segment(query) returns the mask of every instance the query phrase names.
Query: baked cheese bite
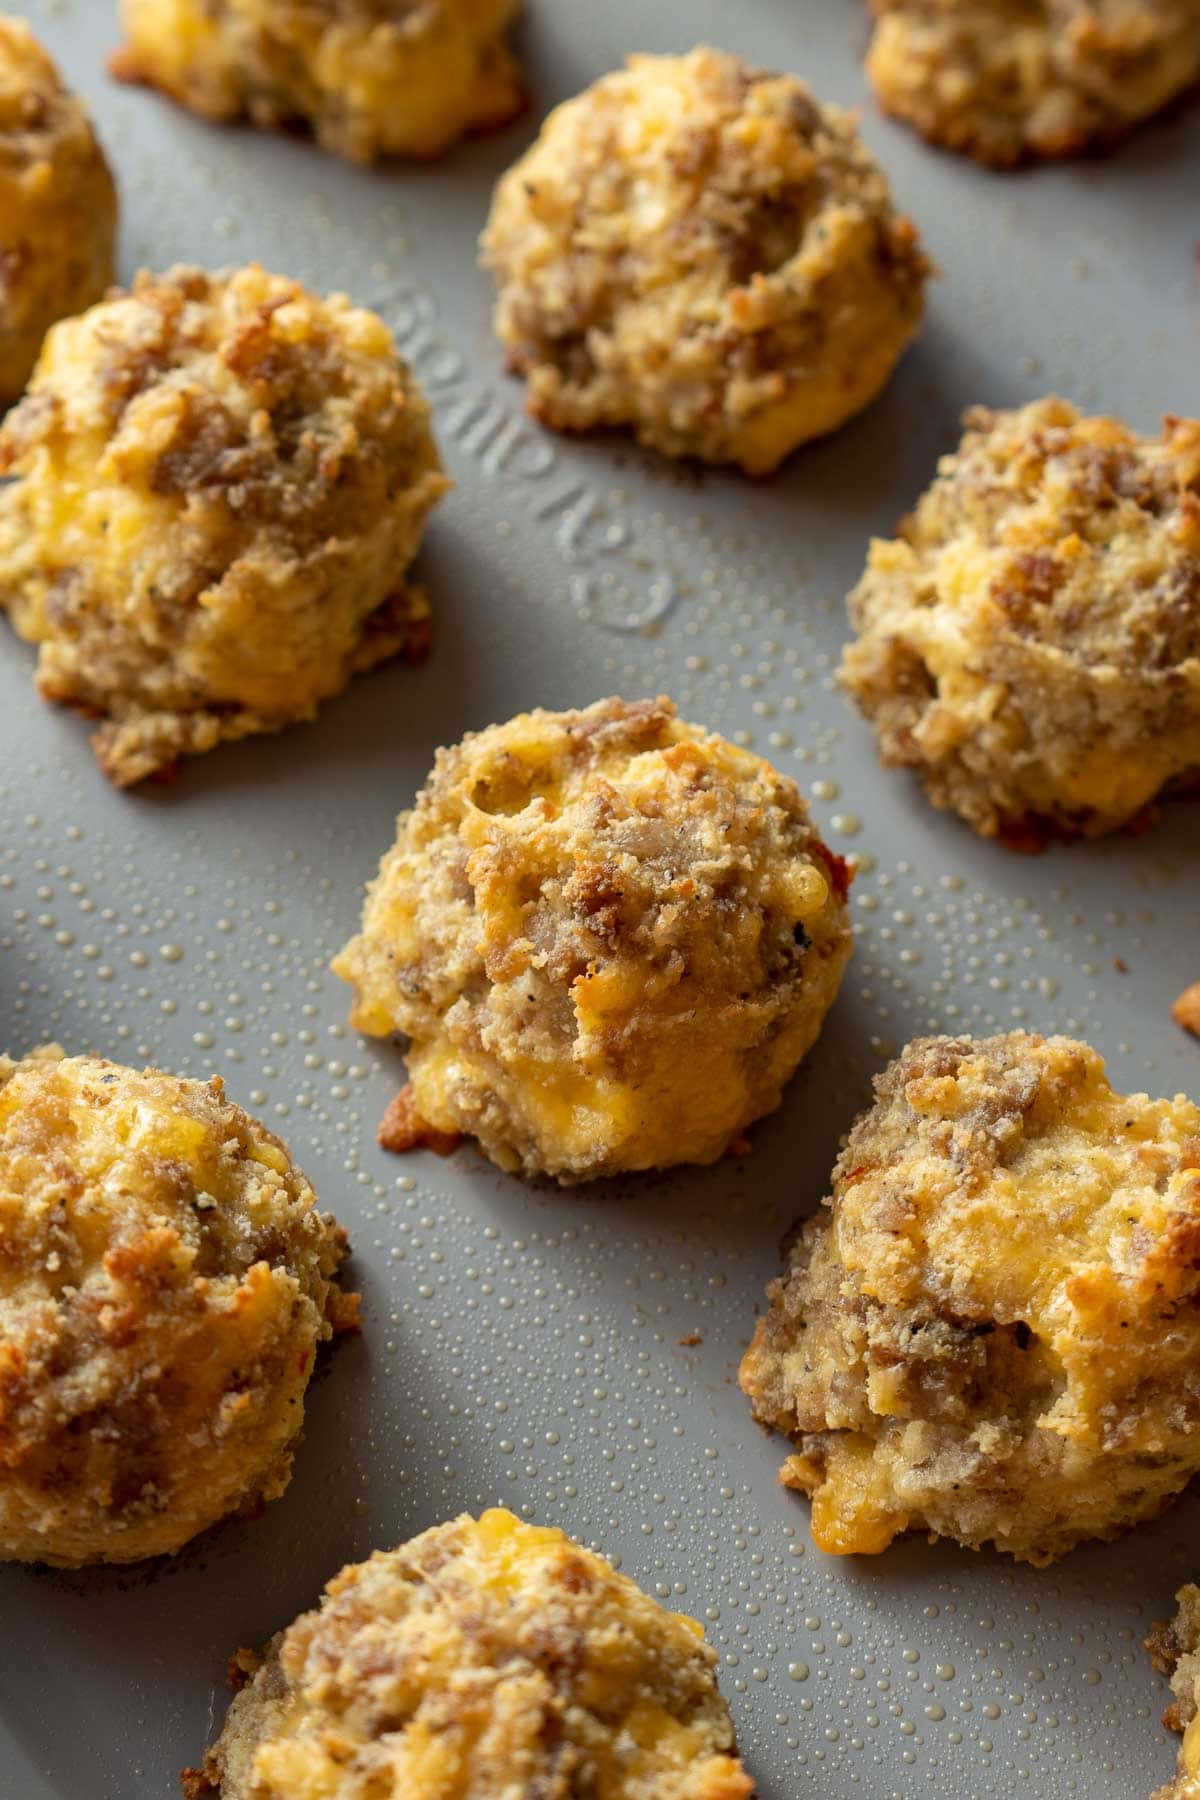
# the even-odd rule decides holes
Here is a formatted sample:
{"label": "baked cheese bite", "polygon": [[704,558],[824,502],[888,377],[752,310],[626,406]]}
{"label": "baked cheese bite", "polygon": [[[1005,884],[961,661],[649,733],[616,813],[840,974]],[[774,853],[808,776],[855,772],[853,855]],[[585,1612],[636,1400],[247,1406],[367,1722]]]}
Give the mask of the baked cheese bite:
{"label": "baked cheese bite", "polygon": [[388,157],[437,158],[468,131],[497,128],[522,111],[525,95],[508,36],[521,0],[120,0],[126,43],[111,64],[121,78],[149,83],[192,110],[218,122],[246,118],[261,126],[306,125],[324,148],[361,163]]}
{"label": "baked cheese bite", "polygon": [[1200,608],[1194,598],[1200,542],[1200,421],[1168,417],[1160,437],[1146,439],[1113,419],[1087,416],[1052,396],[1012,411],[972,410],[958,451],[942,460],[936,478],[894,539],[873,541],[865,574],[848,601],[855,638],[843,656],[841,684],[876,730],[884,764],[913,768],[934,805],[954,810],[978,833],[1030,848],[1053,837],[1097,836],[1140,821],[1156,797],[1191,789],[1200,778]]}
{"label": "baked cheese bite", "polygon": [[512,1796],[603,1796],[605,1800],[749,1800],[753,1785],[737,1756],[732,1721],[715,1682],[716,1657],[695,1620],[667,1612],[604,1561],[553,1529],[528,1525],[496,1508],[475,1519],[465,1515],[344,1570],[327,1585],[319,1605],[274,1639],[261,1659],[241,1652],[235,1660],[253,1676],[233,1701],[224,1730],[200,1767],[183,1773],[188,1800],[299,1800],[512,1800]]}
{"label": "baked cheese bite", "polygon": [[1200,1465],[1200,1108],[1184,1097],[1157,1099],[1114,1091],[1097,1052],[1074,1040],[1016,1032],[979,1040],[936,1037],[916,1041],[877,1079],[875,1105],[856,1122],[835,1167],[831,1198],[803,1230],[743,1361],[740,1380],[759,1420],[795,1440],[780,1479],[812,1497],[812,1530],[819,1547],[838,1554],[876,1554],[909,1529],[977,1548],[990,1543],[1025,1563],[1048,1565],[1084,1540],[1110,1538],[1157,1513],[1181,1492]]}
{"label": "baked cheese bite", "polygon": [[632,702],[609,698],[578,712],[528,712],[444,750],[367,893],[361,931],[333,964],[355,990],[352,1024],[369,1035],[407,1034],[409,1076],[399,1146],[429,1134],[469,1133],[502,1168],[570,1181],[718,1158],[751,1122],[777,1107],[783,1086],[819,1033],[851,952],[846,865],[823,845],[796,786],[760,758],[678,718],[669,699]]}
{"label": "baked cheese bite", "polygon": [[113,276],[118,197],[110,168],[84,107],[64,82],[58,68],[24,21],[0,12],[0,412],[20,395],[36,362],[46,332],[53,323],[100,300]]}
{"label": "baked cheese bite", "polygon": [[1154,1793],[1151,1800],[1200,1800],[1200,1588],[1188,1583],[1177,1592],[1177,1616],[1168,1624],[1159,1624],[1147,1642],[1155,1668],[1170,1677],[1173,1701],[1164,1714],[1163,1723],[1182,1734],[1175,1780]]}
{"label": "baked cheese bite", "polygon": [[446,488],[426,403],[378,316],[253,265],[215,275],[190,266],[139,278],[131,289],[52,329],[25,399],[0,428],[0,471],[18,478],[0,489],[0,603],[20,636],[38,647],[37,686],[42,696],[103,720],[92,742],[103,771],[120,787],[172,771],[181,756],[312,718],[355,674],[396,655],[423,658],[431,635],[429,601],[406,577],[430,511]]}
{"label": "baked cheese bite", "polygon": [[234,1512],[256,1509],[286,1489],[317,1347],[356,1319],[356,1299],[335,1286],[346,1240],[276,1136],[226,1098],[220,1078],[202,1082],[128,1068],[93,1056],[66,1057],[53,1045],[18,1061],[0,1057],[0,1558],[64,1566],[130,1562],[178,1550],[199,1532]]}
{"label": "baked cheese bite", "polygon": [[1200,80],[1200,0],[870,0],[876,23],[866,64],[868,77],[884,110],[912,125],[924,138],[994,166],[1010,166],[1032,158],[1064,157],[1100,148],[1120,138]]}
{"label": "baked cheese bite", "polygon": [[738,465],[750,474],[767,475],[803,442],[832,431],[879,394],[921,321],[929,265],[913,223],[895,209],[886,176],[861,142],[851,116],[820,103],[802,80],[752,68],[735,56],[702,46],[685,56],[638,56],[550,114],[536,142],[498,184],[481,248],[499,289],[494,324],[512,367],[527,376],[530,411],[560,431],[622,426],[665,455]]}

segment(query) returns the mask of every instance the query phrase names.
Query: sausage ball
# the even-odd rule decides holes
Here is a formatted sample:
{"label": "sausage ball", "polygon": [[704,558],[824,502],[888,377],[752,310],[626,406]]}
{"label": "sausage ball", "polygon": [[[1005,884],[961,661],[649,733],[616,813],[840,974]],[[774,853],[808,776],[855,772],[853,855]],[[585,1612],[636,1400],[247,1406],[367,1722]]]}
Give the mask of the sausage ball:
{"label": "sausage ball", "polygon": [[1200,765],[1200,422],[1168,418],[1161,439],[1143,439],[1112,419],[1084,417],[1063,400],[1047,398],[1008,413],[974,409],[958,452],[948,457],[896,540],[873,542],[865,574],[848,602],[857,640],[845,651],[841,683],[876,729],[883,763],[914,768],[934,805],[954,810],[980,833],[1027,847],[1051,837],[1096,836],[1136,821],[1158,794],[1192,785]]}
{"label": "sausage ball", "polygon": [[1151,1800],[1200,1800],[1200,1587],[1186,1584],[1176,1596],[1178,1611],[1172,1623],[1157,1626],[1147,1642],[1155,1668],[1170,1676],[1174,1699],[1164,1715],[1163,1724],[1182,1733],[1176,1780],[1158,1790]]}
{"label": "sausage ball", "polygon": [[220,1518],[277,1497],[287,1486],[317,1345],[354,1321],[356,1301],[333,1286],[346,1242],[277,1137],[225,1098],[222,1083],[177,1079],[151,1069],[141,1073],[92,1056],[65,1058],[54,1046],[16,1062],[0,1058],[0,1557],[72,1567],[94,1562],[123,1563],[174,1551]]}
{"label": "sausage ball", "polygon": [[528,376],[530,411],[562,431],[630,426],[639,441],[669,456],[740,465],[748,474],[768,474],[802,442],[833,430],[878,395],[919,324],[929,266],[912,222],[895,212],[887,179],[861,142],[850,115],[819,104],[804,82],[751,68],[734,56],[701,47],[683,57],[638,56],[550,114],[536,143],[499,182],[482,246],[499,288],[495,325],[512,367]]}
{"label": "sausage ball", "polygon": [[795,1439],[781,1479],[813,1497],[813,1537],[829,1552],[875,1554],[909,1528],[975,1548],[991,1542],[1021,1561],[1047,1565],[1085,1539],[1109,1538],[1159,1512],[1200,1468],[1200,1109],[1186,1099],[1158,1100],[1113,1091],[1099,1055],[1081,1043],[1017,1032],[984,1040],[930,1038],[912,1043],[876,1082],[876,1104],[855,1123],[836,1166],[827,1210],[806,1225],[743,1362],[740,1379],[759,1419]]}
{"label": "sausage ball", "polygon": [[0,430],[0,470],[21,478],[0,490],[0,599],[19,635],[39,647],[37,685],[42,695],[106,720],[92,740],[102,769],[119,787],[171,770],[181,755],[308,719],[356,673],[400,652],[416,658],[428,649],[429,609],[423,594],[404,583],[430,510],[446,487],[424,402],[381,319],[338,296],[323,301],[294,282],[252,267],[216,275],[185,267],[151,277],[50,332],[29,392]]}
{"label": "sausage ball", "polygon": [[818,1035],[851,951],[844,864],[823,846],[796,786],[757,757],[678,719],[670,700],[603,700],[582,711],[526,713],[444,750],[369,889],[360,933],[333,964],[356,991],[351,1023],[368,1035],[408,1034],[412,1132],[467,1133],[502,1167],[569,1183],[626,1171],[716,1160],[746,1126],[778,1105],[782,1087]]}
{"label": "sausage ball", "polygon": [[867,75],[884,110],[912,125],[926,139],[995,166],[1010,166],[1027,159],[1070,156],[1115,141],[1200,79],[1200,0],[870,0],[877,20],[867,62]]}
{"label": "sausage ball", "polygon": [[400,1548],[346,1568],[328,1584],[318,1609],[301,1616],[256,1659],[241,1651],[235,1661],[258,1670],[234,1700],[223,1732],[199,1769],[184,1772],[185,1793],[231,1800],[296,1800],[301,1793],[330,1800],[469,1800],[595,1794],[609,1800],[749,1800],[753,1786],[737,1757],[731,1718],[715,1682],[716,1655],[693,1619],[667,1612],[601,1559],[554,1529],[534,1527],[497,1508],[435,1527]]}
{"label": "sausage ball", "polygon": [[468,131],[502,126],[523,108],[524,97],[517,64],[507,42],[508,29],[519,9],[519,0],[121,0],[126,46],[113,60],[114,74],[152,84],[194,111],[219,122],[248,118],[259,126],[306,125],[324,148],[364,164],[390,156],[437,157]]}
{"label": "sausage ball", "polygon": [[109,166],[84,109],[64,83],[57,67],[23,21],[0,13],[0,412],[21,393],[36,361],[46,330],[57,320],[99,300],[112,278],[118,199]]}

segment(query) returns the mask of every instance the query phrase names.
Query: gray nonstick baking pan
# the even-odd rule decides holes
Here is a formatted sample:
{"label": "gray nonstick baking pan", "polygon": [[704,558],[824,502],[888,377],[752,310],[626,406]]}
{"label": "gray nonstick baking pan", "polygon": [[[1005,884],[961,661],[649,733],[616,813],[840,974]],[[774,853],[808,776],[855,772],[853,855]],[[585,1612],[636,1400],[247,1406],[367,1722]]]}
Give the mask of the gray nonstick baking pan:
{"label": "gray nonstick baking pan", "polygon": [[[841,1135],[889,1051],[927,1029],[1059,1028],[1096,1042],[1120,1085],[1200,1093],[1200,1046],[1171,1023],[1170,1000],[1200,973],[1200,812],[1168,807],[1148,834],[1024,858],[978,841],[875,762],[872,740],[830,684],[866,542],[916,498],[970,403],[1015,404],[1050,389],[1153,429],[1162,411],[1200,412],[1200,109],[1151,124],[1109,158],[999,177],[928,149],[872,111],[860,70],[865,10],[847,0],[693,0],[688,8],[534,0],[522,34],[534,101],[527,119],[436,164],[363,172],[283,137],[210,127],[103,72],[117,33],[108,0],[32,0],[31,20],[94,108],[125,196],[122,266],[261,261],[381,309],[428,390],[456,491],[433,520],[420,565],[437,607],[433,660],[361,678],[316,724],[196,759],[173,787],[119,795],[95,771],[82,723],[35,700],[28,650],[0,631],[0,1008],[14,1052],[48,1039],[198,1076],[213,1071],[287,1138],[322,1198],[351,1228],[367,1329],[333,1353],[311,1394],[307,1434],[288,1494],[255,1521],[227,1523],[164,1564],[78,1574],[0,1567],[0,1795],[5,1800],[166,1800],[224,1713],[226,1656],[289,1622],[339,1566],[456,1512],[500,1501],[604,1549],[653,1593],[704,1620],[762,1798],[1135,1800],[1169,1778],[1176,1746],[1157,1722],[1166,1694],[1140,1643],[1183,1579],[1200,1577],[1200,1505],[1194,1497],[1120,1543],[1078,1551],[1048,1572],[909,1540],[877,1560],[829,1560],[811,1544],[806,1504],[775,1483],[785,1446],[756,1428],[733,1376],[786,1231],[818,1203]],[[403,1075],[400,1052],[347,1031],[347,992],[325,969],[357,920],[361,890],[439,744],[526,707],[667,691],[688,715],[759,749],[801,781],[834,848],[864,858],[854,892],[858,952],[825,1036],[742,1162],[561,1194],[503,1176],[465,1146],[450,1160],[380,1152],[374,1126]],[[864,108],[864,130],[942,268],[925,331],[878,404],[767,483],[668,466],[618,440],[566,441],[530,425],[489,333],[489,285],[474,260],[491,186],[549,109],[637,48],[681,51],[704,38],[808,78],[823,97]]]}

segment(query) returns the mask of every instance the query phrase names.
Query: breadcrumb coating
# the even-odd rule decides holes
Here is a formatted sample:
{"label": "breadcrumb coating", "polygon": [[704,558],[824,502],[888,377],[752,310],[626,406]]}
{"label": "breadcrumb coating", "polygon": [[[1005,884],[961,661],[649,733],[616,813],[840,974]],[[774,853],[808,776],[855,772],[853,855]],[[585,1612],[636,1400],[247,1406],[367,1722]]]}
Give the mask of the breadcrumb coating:
{"label": "breadcrumb coating", "polygon": [[742,1364],[741,1383],[761,1421],[791,1435],[797,1445],[780,1478],[813,1497],[813,1537],[827,1552],[875,1554],[910,1528],[976,1548],[991,1542],[1023,1562],[1047,1565],[1084,1540],[1111,1537],[1162,1510],[1200,1468],[1200,1109],[1184,1097],[1158,1100],[1113,1091],[1098,1053],[1079,1042],[1018,1032],[983,1040],[931,1038],[913,1042],[876,1082],[876,1105],[856,1122],[836,1166],[828,1209],[807,1224]]}
{"label": "breadcrumb coating", "polygon": [[219,1077],[204,1083],[134,1070],[91,1056],[66,1057],[52,1045],[20,1061],[0,1058],[0,1557],[72,1567],[95,1562],[124,1563],[171,1552],[226,1515],[277,1497],[287,1486],[316,1347],[355,1319],[356,1300],[333,1286],[346,1241],[334,1219],[318,1212],[312,1191],[279,1138],[226,1099]]}
{"label": "breadcrumb coating", "polygon": [[351,1022],[371,1036],[406,1032],[415,1116],[439,1132],[469,1132],[501,1167],[573,1182],[620,1172],[717,1159],[748,1123],[777,1107],[782,1087],[818,1035],[851,951],[844,864],[822,844],[796,786],[759,758],[678,719],[670,700],[631,703],[610,698],[578,712],[523,714],[444,750],[368,891],[361,931],[332,965],[356,990]]}
{"label": "breadcrumb coating", "polygon": [[737,1757],[731,1718],[715,1682],[716,1657],[695,1620],[667,1612],[609,1565],[553,1529],[534,1527],[497,1508],[435,1527],[400,1548],[344,1569],[327,1587],[321,1603],[273,1641],[252,1681],[233,1701],[224,1731],[200,1770],[184,1771],[185,1792],[194,1799],[214,1793],[227,1800],[508,1800],[519,1794],[545,1800],[749,1800],[753,1785]]}
{"label": "breadcrumb coating", "polygon": [[1176,1596],[1178,1611],[1171,1624],[1158,1624],[1147,1642],[1155,1668],[1170,1676],[1174,1699],[1162,1721],[1169,1728],[1183,1733],[1175,1781],[1157,1790],[1151,1800],[1200,1800],[1200,1587],[1189,1584],[1181,1588]]}
{"label": "breadcrumb coating", "polygon": [[873,541],[865,574],[848,602],[856,638],[842,659],[841,682],[877,731],[884,764],[913,767],[934,804],[958,812],[977,832],[1025,846],[1053,837],[1096,836],[1137,821],[1159,794],[1189,787],[1200,773],[1200,421],[1168,418],[1161,439],[1144,439],[1113,419],[1087,417],[1053,396],[1007,413],[978,408],[967,414],[964,438],[893,540]]}
{"label": "breadcrumb coating", "polygon": [[35,364],[46,330],[56,321],[99,300],[112,279],[118,198],[108,163],[83,106],[64,83],[58,68],[23,20],[0,13],[0,411],[20,395]]}
{"label": "breadcrumb coating", "polygon": [[550,114],[535,144],[499,182],[481,247],[499,287],[494,326],[514,368],[528,376],[529,409],[545,423],[563,430],[630,426],[640,442],[671,456],[740,465],[748,474],[768,474],[803,441],[830,432],[877,396],[921,321],[929,266],[912,222],[895,211],[886,177],[860,141],[851,116],[820,104],[801,80],[752,69],[736,57],[703,46],[682,57],[638,56]]}
{"label": "breadcrumb coating", "polygon": [[25,399],[0,429],[0,471],[21,478],[0,490],[0,600],[19,635],[39,647],[37,685],[42,695],[106,720],[92,740],[102,769],[120,787],[172,769],[180,756],[308,719],[356,673],[399,653],[420,658],[429,644],[429,605],[422,592],[404,584],[429,512],[446,488],[425,402],[379,318],[336,295],[327,300],[253,265],[217,275],[186,267],[139,277],[133,289],[52,330]]}
{"label": "breadcrumb coating", "polygon": [[925,138],[994,166],[1010,166],[1031,158],[1066,157],[1109,144],[1161,109],[1200,79],[1200,0],[870,0],[877,21],[867,61],[867,75],[884,110],[909,123]]}
{"label": "breadcrumb coating", "polygon": [[500,127],[524,108],[520,71],[506,39],[521,0],[121,0],[126,46],[113,60],[114,74],[153,85],[192,110],[220,122],[246,118],[263,127],[305,123],[323,148],[367,164],[383,157],[436,158],[467,132]]}

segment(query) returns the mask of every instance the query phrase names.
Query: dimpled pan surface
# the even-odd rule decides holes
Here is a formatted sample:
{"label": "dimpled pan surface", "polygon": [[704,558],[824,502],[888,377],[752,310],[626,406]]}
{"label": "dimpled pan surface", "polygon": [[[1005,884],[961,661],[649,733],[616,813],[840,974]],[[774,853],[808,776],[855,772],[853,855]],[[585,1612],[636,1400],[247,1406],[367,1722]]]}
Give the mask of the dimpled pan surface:
{"label": "dimpled pan surface", "polygon": [[[871,736],[830,686],[866,541],[914,501],[969,403],[1014,404],[1051,389],[1153,429],[1162,411],[1200,411],[1197,110],[1150,125],[1109,159],[997,178],[926,148],[872,111],[860,69],[865,18],[848,0],[696,0],[688,9],[533,0],[523,34],[534,108],[517,126],[433,165],[363,172],[283,137],[213,128],[104,74],[115,10],[100,0],[32,0],[32,22],[93,106],[124,191],[123,274],[177,260],[263,263],[380,308],[428,389],[456,491],[434,518],[420,562],[438,617],[432,662],[361,678],[316,724],[198,758],[175,786],[117,795],[95,771],[83,723],[33,698],[30,653],[4,630],[0,650],[0,1006],[14,1052],[48,1039],[197,1076],[222,1071],[233,1095],[285,1135],[323,1199],[351,1228],[367,1329],[339,1347],[313,1391],[292,1487],[256,1521],[217,1528],[169,1564],[78,1574],[0,1567],[0,1795],[5,1800],[165,1800],[224,1715],[226,1656],[290,1621],[338,1567],[457,1512],[501,1501],[603,1548],[652,1593],[705,1621],[762,1800],[905,1797],[1134,1800],[1168,1778],[1175,1756],[1141,1638],[1200,1564],[1200,1501],[1190,1497],[1153,1526],[1042,1571],[910,1540],[876,1560],[829,1560],[810,1542],[807,1505],[775,1484],[784,1446],[756,1428],[733,1377],[785,1232],[819,1202],[838,1143],[888,1052],[924,1030],[1064,1029],[1096,1042],[1123,1086],[1200,1091],[1200,1047],[1170,1022],[1169,1001],[1200,973],[1198,813],[1177,805],[1146,835],[1024,858],[983,843],[876,764]],[[854,888],[859,950],[822,1041],[743,1162],[562,1194],[504,1177],[475,1155],[388,1157],[374,1127],[402,1077],[401,1054],[346,1030],[347,993],[325,966],[356,924],[362,887],[439,744],[526,707],[659,692],[798,777],[835,849],[867,859]],[[864,109],[864,129],[942,269],[924,333],[878,404],[767,483],[667,466],[624,442],[553,439],[523,422],[521,386],[503,376],[473,247],[493,183],[548,110],[636,49],[679,51],[704,38],[809,78],[821,96]]]}

